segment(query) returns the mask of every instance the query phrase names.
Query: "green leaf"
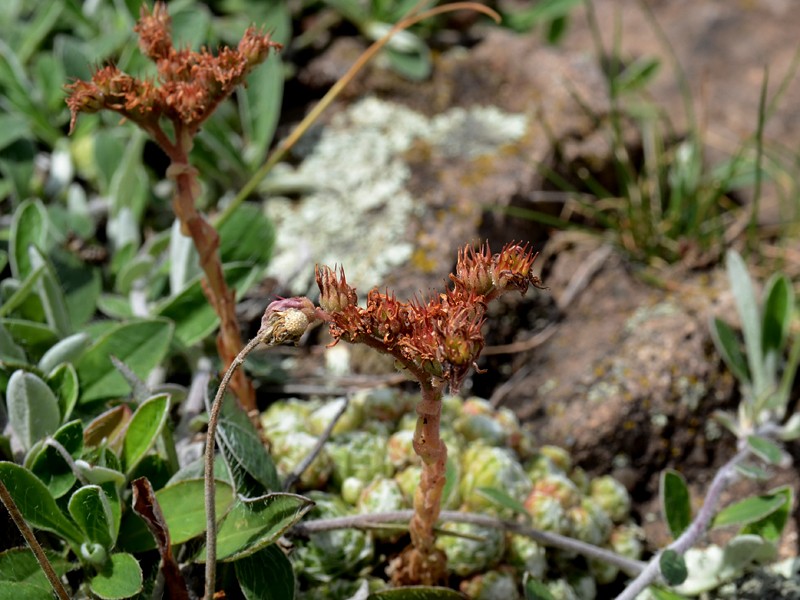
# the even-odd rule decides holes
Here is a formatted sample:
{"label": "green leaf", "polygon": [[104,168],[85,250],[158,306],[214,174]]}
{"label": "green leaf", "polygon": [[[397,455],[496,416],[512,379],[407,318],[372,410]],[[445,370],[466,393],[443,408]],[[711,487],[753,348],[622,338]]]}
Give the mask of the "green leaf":
{"label": "green leaf", "polygon": [[553,595],[545,584],[526,572],[523,579],[523,583],[525,598],[525,600],[556,600]]}
{"label": "green leaf", "polygon": [[139,279],[145,278],[153,269],[155,264],[155,259],[148,254],[140,254],[131,260],[126,262],[120,270],[116,278],[114,288],[115,292],[124,295],[129,294],[135,283]]}
{"label": "green leaf", "polygon": [[224,264],[242,262],[251,266],[256,265],[264,268],[271,258],[275,234],[272,222],[267,218],[261,205],[252,203],[243,203],[219,226],[220,244],[220,255]]}
{"label": "green leaf", "polygon": [[0,114],[0,150],[4,149],[20,139],[31,137],[31,132],[27,122],[15,114]]}
{"label": "green leaf", "polygon": [[660,555],[659,564],[661,572],[668,584],[676,586],[684,582],[689,574],[683,557],[678,554],[673,550],[667,549]]}
{"label": "green leaf", "polygon": [[571,10],[581,3],[581,0],[542,0],[531,7],[516,11],[503,13],[503,25],[512,29],[518,32],[526,32],[538,24],[547,22],[568,16]]}
{"label": "green leaf", "polygon": [[247,143],[245,150],[247,163],[255,167],[262,164],[266,157],[266,153],[273,138],[281,111],[283,94],[284,70],[280,55],[271,53],[268,58],[248,75],[247,86],[238,89],[237,94],[240,101],[240,113],[242,117],[242,127]]}
{"label": "green leaf", "polygon": [[88,447],[96,447],[107,444],[113,448],[121,445],[118,440],[121,433],[127,425],[132,415],[131,410],[125,405],[118,405],[101,414],[96,417],[86,425],[84,433],[84,444]]}
{"label": "green leaf", "polygon": [[770,279],[766,286],[763,305],[764,311],[762,329],[762,347],[765,353],[773,352],[777,354],[782,353],[788,336],[794,309],[794,293],[790,282],[785,275],[777,275]]}
{"label": "green leaf", "polygon": [[114,319],[129,319],[134,317],[132,308],[129,299],[123,296],[111,294],[101,294],[97,299],[97,309],[103,314]]}
{"label": "green leaf", "polygon": [[63,514],[45,485],[38,478],[25,468],[10,462],[0,462],[0,478],[5,485],[24,518],[32,527],[58,534],[77,546],[84,540],[81,533],[69,519]]}
{"label": "green leaf", "polygon": [[[43,590],[47,593],[46,600],[52,600],[52,588],[32,551],[27,548],[11,548],[0,553],[0,599],[5,600],[17,600],[21,598],[15,594],[10,594],[11,590],[5,590],[4,587],[11,582],[26,584]],[[70,563],[54,552],[44,551],[51,565],[59,577],[63,576],[70,568]]]}
{"label": "green leaf", "polygon": [[9,422],[13,430],[26,450],[31,448],[35,442],[48,436],[57,430],[61,421],[59,408],[57,399],[46,383],[33,373],[17,370],[12,374],[7,386],[6,395]]}
{"label": "green leaf", "polygon": [[2,324],[0,321],[0,361],[24,362],[27,360],[23,349],[15,343],[11,335]]}
{"label": "green leaf", "polygon": [[52,588],[48,590],[36,585],[28,583],[6,582],[2,582],[0,589],[0,600],[53,600]]}
{"label": "green leaf", "polygon": [[[71,467],[55,447],[45,443],[24,465],[47,486],[54,498],[59,498],[68,492],[76,482],[76,477]],[[54,433],[53,439],[60,444],[73,459],[79,458],[83,449],[83,428],[79,419],[65,424]]]}
{"label": "green leaf", "polygon": [[778,542],[791,514],[793,499],[793,489],[789,486],[783,486],[771,491],[772,496],[783,500],[776,510],[758,520],[751,522],[744,527],[741,532],[743,534],[755,534],[760,536],[774,544]]}
{"label": "green leaf", "polygon": [[687,597],[665,589],[655,586],[650,586],[648,589],[649,591],[656,600],[688,600]]}
{"label": "green leaf", "polygon": [[37,282],[37,291],[44,310],[46,320],[48,324],[59,336],[64,336],[69,334],[71,330],[71,323],[64,294],[58,281],[51,263],[38,247],[29,245],[29,263],[32,269],[43,269],[42,273]]}
{"label": "green leaf", "polygon": [[169,394],[162,394],[150,398],[144,402],[137,408],[128,424],[124,439],[121,459],[124,471],[129,475],[135,467],[154,444],[165,424],[169,413],[170,403]]}
{"label": "green leaf", "polygon": [[97,485],[86,485],[75,491],[71,497],[68,506],[69,513],[83,532],[89,542],[99,544],[106,549],[111,549],[115,541],[113,533],[113,518],[110,505],[104,491]]}
{"label": "green leaf", "polygon": [[246,600],[292,600],[295,596],[295,578],[291,562],[276,544],[272,544],[246,557],[241,558],[234,563],[238,583]]}
{"label": "green leaf", "polygon": [[139,378],[145,379],[151,370],[161,362],[168,350],[173,330],[173,324],[162,318],[121,324],[104,335],[85,351],[76,366],[80,382],[82,403],[126,394],[130,391],[130,387],[114,367],[109,357],[112,354],[127,365]]}
{"label": "green leaf", "polygon": [[691,504],[689,492],[684,478],[680,473],[669,469],[662,472],[660,483],[660,497],[663,514],[673,537],[677,538],[691,523]]}
{"label": "green leaf", "polygon": [[782,493],[757,496],[753,496],[734,503],[726,507],[718,513],[712,522],[712,528],[722,527],[730,525],[745,525],[761,521],[784,506],[786,499]]}
{"label": "green leaf", "polygon": [[[159,305],[155,311],[157,315],[167,318],[175,323],[175,336],[178,341],[185,346],[192,346],[209,335],[218,327],[219,318],[202,291],[201,276],[197,276],[190,285],[175,296],[167,299]],[[223,266],[226,280],[231,288],[236,290],[237,297],[244,293],[253,283],[259,275],[260,269],[254,269],[251,263],[235,263]]]}
{"label": "green leaf", "polygon": [[87,265],[76,257],[66,253],[54,253],[51,258],[57,275],[65,294],[68,311],[70,315],[73,329],[76,330],[80,328],[94,315],[102,289],[101,272],[99,268]]}
{"label": "green leaf", "polygon": [[746,360],[740,349],[740,343],[738,337],[731,327],[725,322],[717,318],[712,318],[710,329],[713,341],[718,351],[728,367],[736,378],[740,381],[747,382],[750,380]]}
{"label": "green leaf", "polygon": [[417,48],[410,52],[402,52],[386,46],[383,51],[388,58],[392,69],[404,77],[412,81],[422,81],[429,77],[432,71],[432,63],[430,51],[423,43],[421,47]]}
{"label": "green leaf", "polygon": [[48,326],[43,324],[21,319],[6,318],[0,320],[0,324],[5,328],[18,345],[22,346],[29,359],[33,360],[43,355],[45,351],[58,341],[58,337]]}
{"label": "green leaf", "polygon": [[[172,544],[179,544],[203,534],[206,528],[203,479],[188,479],[168,486],[155,493],[169,531]],[[142,519],[133,513],[127,513],[121,525],[118,545],[129,552],[140,552],[156,548],[155,540]],[[221,518],[227,513],[234,501],[234,490],[228,483],[216,480],[215,504],[217,517]]]}
{"label": "green leaf", "polygon": [[735,469],[745,477],[755,480],[766,481],[772,477],[772,473],[765,469],[757,465],[750,463],[740,463]]}
{"label": "green leaf", "polygon": [[14,213],[12,220],[9,241],[9,256],[12,274],[15,278],[22,280],[35,268],[31,263],[28,248],[34,246],[41,249],[45,248],[47,237],[48,222],[45,207],[39,199],[28,199],[21,203]]}
{"label": "green leaf", "polygon": [[500,507],[509,509],[516,514],[530,518],[530,515],[524,505],[509,495],[504,491],[500,489],[492,487],[478,487],[476,491],[496,505]]}
{"label": "green leaf", "polygon": [[51,390],[56,394],[62,422],[66,421],[70,416],[77,402],[79,391],[79,386],[77,373],[74,367],[71,363],[62,363],[46,376],[46,381]]}
{"label": "green leaf", "polygon": [[[173,223],[170,231],[169,254],[169,270],[170,296],[174,296],[186,288],[190,281],[202,273],[199,264],[199,257],[190,236],[184,235],[181,231],[180,221],[176,219]],[[183,338],[176,332],[179,340]]]}
{"label": "green leaf", "polygon": [[743,259],[735,250],[729,249],[726,255],[726,263],[727,271],[743,330],[747,359],[752,380],[754,396],[758,398],[763,397],[767,383],[763,360],[761,322],[761,317],[752,282]]}
{"label": "green leaf", "polygon": [[624,69],[613,81],[616,93],[620,94],[625,93],[629,93],[641,89],[650,83],[655,76],[661,64],[659,59],[654,57],[640,57],[635,60],[624,68]]}
{"label": "green leaf", "polygon": [[82,332],[71,335],[61,340],[48,350],[40,360],[38,364],[39,369],[45,373],[49,373],[57,366],[63,363],[73,362],[77,361],[83,350],[89,346],[91,339],[86,333]]}
{"label": "green leaf", "polygon": [[143,578],[142,571],[137,560],[131,554],[123,553],[116,553],[111,555],[109,564],[88,582],[93,593],[103,599],[110,600],[128,598],[140,592],[142,588]]}
{"label": "green leaf", "polygon": [[[404,587],[383,590],[371,593],[366,600],[464,600],[464,595],[450,588],[431,586],[406,586]],[[549,600],[553,600],[551,595]]]}
{"label": "green leaf", "polygon": [[[222,560],[233,560],[250,555],[273,543],[289,528],[300,520],[315,505],[312,501],[302,496],[285,493],[273,493],[259,498],[244,500],[238,499],[225,517],[218,530],[217,539],[217,559]],[[201,562],[205,560],[205,547],[196,559]]]}
{"label": "green leaf", "polygon": [[230,397],[225,397],[218,424],[218,439],[221,452],[226,461],[229,471],[234,479],[237,493],[247,497],[255,497],[267,492],[280,489],[280,481],[273,461],[249,418]]}
{"label": "green leaf", "polygon": [[765,438],[754,435],[747,436],[747,442],[751,450],[759,457],[763,460],[771,464],[777,465],[781,463],[783,455],[781,448],[773,442]]}

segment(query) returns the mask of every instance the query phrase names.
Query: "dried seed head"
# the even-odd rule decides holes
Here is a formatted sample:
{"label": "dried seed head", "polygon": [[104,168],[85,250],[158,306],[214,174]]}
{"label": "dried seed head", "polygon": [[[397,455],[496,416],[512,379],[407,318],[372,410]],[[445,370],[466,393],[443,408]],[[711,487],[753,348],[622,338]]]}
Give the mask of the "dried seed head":
{"label": "dried seed head", "polygon": [[263,342],[270,345],[276,345],[290,341],[298,341],[308,328],[312,324],[319,319],[316,308],[308,298],[302,296],[274,301],[268,306],[262,318],[262,322],[258,335]]}
{"label": "dried seed head", "polygon": [[348,285],[343,268],[340,268],[338,278],[335,271],[326,266],[317,266],[316,271],[316,281],[320,291],[320,307],[325,311],[331,314],[339,313],[345,311],[348,307],[356,306],[357,299],[356,290]]}

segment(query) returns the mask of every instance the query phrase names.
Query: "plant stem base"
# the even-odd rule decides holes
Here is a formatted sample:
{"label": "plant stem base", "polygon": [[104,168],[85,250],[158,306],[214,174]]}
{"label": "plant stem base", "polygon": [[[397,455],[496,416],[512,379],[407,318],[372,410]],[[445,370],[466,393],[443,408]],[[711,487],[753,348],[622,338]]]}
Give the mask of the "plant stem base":
{"label": "plant stem base", "polygon": [[390,570],[393,585],[397,586],[414,585],[438,585],[446,583],[447,579],[446,556],[444,552],[435,548],[429,554],[423,554],[412,546],[408,546],[392,563]]}

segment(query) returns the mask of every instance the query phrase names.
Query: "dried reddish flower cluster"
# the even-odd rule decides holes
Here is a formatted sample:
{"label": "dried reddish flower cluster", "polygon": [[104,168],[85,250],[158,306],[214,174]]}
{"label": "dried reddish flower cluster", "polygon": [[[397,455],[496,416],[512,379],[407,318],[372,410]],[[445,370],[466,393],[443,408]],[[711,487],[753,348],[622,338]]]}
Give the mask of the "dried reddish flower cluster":
{"label": "dried reddish flower cluster", "polygon": [[150,131],[157,127],[162,117],[187,128],[190,135],[194,134],[205,119],[209,117],[219,103],[228,96],[253,68],[265,60],[270,50],[280,49],[281,45],[270,40],[269,35],[261,33],[252,28],[247,30],[236,49],[222,48],[216,56],[204,48],[199,52],[174,48],[171,36],[171,19],[164,4],[157,2],[151,12],[143,5],[140,20],[134,29],[140,35],[140,49],[157,64],[158,82],[137,79],[110,65],[96,71],[90,82],[78,81],[66,87],[70,93],[67,102],[72,115],[71,124],[72,129],[79,112],[93,113],[103,109],[113,110]]}
{"label": "dried reddish flower cluster", "polygon": [[541,287],[540,280],[530,272],[536,256],[528,247],[512,243],[505,246],[500,253],[492,255],[487,244],[476,250],[469,246],[459,252],[456,273],[450,276],[454,286],[425,303],[415,300],[407,302],[398,301],[393,294],[372,290],[368,293],[366,308],[358,307],[355,289],[348,285],[342,268],[338,273],[326,266],[317,268],[316,277],[321,294],[320,305],[328,317],[331,334],[337,342],[341,339],[353,343],[364,343],[392,355],[418,378],[445,381],[456,391],[483,348],[484,341],[481,331],[488,302],[506,292],[516,290],[524,294],[530,285]]}

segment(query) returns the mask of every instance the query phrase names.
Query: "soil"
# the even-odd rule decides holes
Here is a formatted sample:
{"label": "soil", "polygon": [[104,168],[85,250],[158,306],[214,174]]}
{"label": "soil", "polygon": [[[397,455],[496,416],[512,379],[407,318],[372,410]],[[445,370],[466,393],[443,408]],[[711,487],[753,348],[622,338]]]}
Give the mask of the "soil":
{"label": "soil", "polygon": [[[402,297],[440,287],[460,245],[486,239],[496,248],[511,240],[526,240],[542,251],[537,263],[548,289],[505,300],[489,320],[486,349],[479,366],[488,372],[469,379],[466,390],[513,408],[543,441],[569,448],[575,461],[592,474],[611,472],[629,488],[653,549],[669,541],[657,509],[658,476],[667,467],[685,474],[697,505],[717,467],[733,454],[733,441],[710,416],[716,409],[734,410],[739,400],[737,385],[716,354],[707,327],[712,315],[735,321],[735,310],[722,267],[711,261],[696,269],[684,263],[662,269],[656,286],[639,266],[600,237],[556,230],[514,215],[510,208],[532,208],[564,217],[564,202],[543,173],[569,162],[591,168],[598,178],[608,177],[609,148],[599,123],[609,110],[604,81],[585,12],[577,9],[563,45],[547,47],[538,31],[519,36],[498,28],[478,31],[475,46],[452,48],[439,54],[429,81],[412,83],[372,66],[343,95],[331,114],[340,114],[368,95],[410,109],[427,118],[458,108],[488,106],[529,119],[525,134],[485,154],[460,151],[475,141],[468,126],[450,145],[414,140],[401,157],[409,171],[403,185],[417,203],[402,235],[415,247],[411,259],[383,273],[383,280]],[[708,142],[708,161],[729,151],[754,131],[765,63],[770,67],[768,91],[776,92],[795,55],[800,14],[789,0],[734,2],[675,0],[651,3],[653,15],[681,62]],[[618,22],[623,53],[629,60],[658,55],[665,63],[650,92],[681,132],[688,122],[679,83],[670,66],[670,56],[640,1],[596,2],[596,17],[608,48]],[[300,98],[313,98],[340,76],[363,46],[354,38],[341,38],[299,71],[294,91]],[[765,130],[768,142],[793,147],[800,131],[800,81],[792,79]],[[794,468],[785,468],[764,484],[741,480],[726,493],[725,502],[786,483],[800,494],[800,478]],[[760,217],[763,224],[775,223],[783,213],[777,193],[767,188]],[[798,555],[797,509],[781,544],[781,556]],[[385,364],[359,361],[361,373],[383,373]],[[368,228],[381,227],[381,210],[365,216]],[[800,447],[794,443],[787,448],[797,464]],[[800,241],[789,242],[789,249],[800,250]]]}

